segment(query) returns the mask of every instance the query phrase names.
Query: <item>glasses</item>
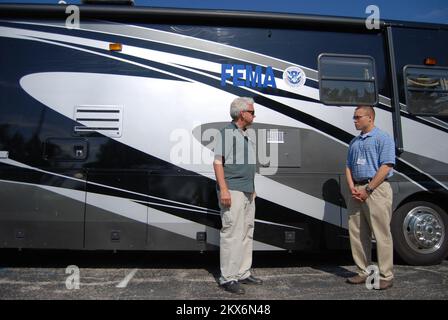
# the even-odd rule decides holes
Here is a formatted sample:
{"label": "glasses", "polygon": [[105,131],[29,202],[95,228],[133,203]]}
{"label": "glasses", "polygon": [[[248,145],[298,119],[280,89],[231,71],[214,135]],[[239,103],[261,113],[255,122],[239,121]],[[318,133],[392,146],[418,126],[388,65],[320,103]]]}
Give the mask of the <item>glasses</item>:
{"label": "glasses", "polygon": [[247,112],[250,113],[253,117],[255,115],[255,111],[253,110],[247,110],[243,112]]}
{"label": "glasses", "polygon": [[353,120],[358,120],[363,117],[368,116],[369,115],[362,115],[360,116],[353,116]]}

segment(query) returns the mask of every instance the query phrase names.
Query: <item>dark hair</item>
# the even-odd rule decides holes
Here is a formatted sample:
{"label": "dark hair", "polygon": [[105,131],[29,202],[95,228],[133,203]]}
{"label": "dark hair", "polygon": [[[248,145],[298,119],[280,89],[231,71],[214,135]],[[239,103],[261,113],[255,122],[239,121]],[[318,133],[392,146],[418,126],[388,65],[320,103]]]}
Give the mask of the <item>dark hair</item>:
{"label": "dark hair", "polygon": [[368,114],[374,119],[375,119],[375,111],[373,107],[373,106],[364,105],[360,105],[354,110],[362,109],[366,111],[367,111]]}

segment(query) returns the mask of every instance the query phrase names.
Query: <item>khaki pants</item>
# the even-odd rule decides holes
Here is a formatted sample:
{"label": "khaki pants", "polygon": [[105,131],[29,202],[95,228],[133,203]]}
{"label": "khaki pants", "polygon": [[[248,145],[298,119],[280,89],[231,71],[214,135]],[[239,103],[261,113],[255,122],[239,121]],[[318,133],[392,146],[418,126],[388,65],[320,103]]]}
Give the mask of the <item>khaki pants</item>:
{"label": "khaki pants", "polygon": [[231,207],[222,207],[220,203],[221,210],[222,228],[220,232],[220,262],[221,276],[219,280],[220,285],[230,281],[245,279],[250,276],[250,270],[252,263],[253,239],[255,211],[255,200],[253,199],[253,194],[230,190],[231,198]]}
{"label": "khaki pants", "polygon": [[[378,266],[380,274],[380,279],[387,280],[393,279],[393,243],[390,228],[390,224],[392,216],[392,190],[390,184],[385,181],[375,189],[365,202],[361,202],[350,197],[348,205],[349,231],[351,248],[354,261],[358,268],[358,273],[363,276],[368,275],[367,268],[371,263],[371,235],[374,235],[376,240],[378,260]],[[365,188],[366,185],[358,185],[357,189]]]}

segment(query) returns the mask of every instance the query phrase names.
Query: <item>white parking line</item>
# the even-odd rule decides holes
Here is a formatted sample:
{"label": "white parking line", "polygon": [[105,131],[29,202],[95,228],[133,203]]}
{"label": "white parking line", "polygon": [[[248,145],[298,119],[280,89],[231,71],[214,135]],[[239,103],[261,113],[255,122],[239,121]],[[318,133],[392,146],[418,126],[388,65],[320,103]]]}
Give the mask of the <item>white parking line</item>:
{"label": "white parking line", "polygon": [[116,287],[119,288],[126,288],[126,287],[130,280],[131,280],[138,270],[139,269],[133,269]]}

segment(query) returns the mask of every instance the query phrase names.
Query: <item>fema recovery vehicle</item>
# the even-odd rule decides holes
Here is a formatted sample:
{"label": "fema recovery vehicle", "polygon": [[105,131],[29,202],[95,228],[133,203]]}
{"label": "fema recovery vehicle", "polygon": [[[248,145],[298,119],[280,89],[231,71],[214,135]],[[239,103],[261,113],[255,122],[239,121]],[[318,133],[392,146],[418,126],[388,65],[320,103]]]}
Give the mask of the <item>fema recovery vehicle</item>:
{"label": "fema recovery vehicle", "polygon": [[[45,248],[101,250],[218,250],[221,223],[212,164],[204,160],[212,155],[212,137],[202,134],[209,129],[220,129],[230,121],[229,104],[236,96],[249,96],[255,99],[256,118],[253,126],[262,151],[255,180],[257,195],[256,205],[255,250],[284,250],[293,251],[349,248],[346,206],[349,194],[344,174],[348,144],[357,135],[352,118],[354,106],[361,104],[375,105],[377,126],[386,131],[394,138],[397,148],[395,174],[390,180],[394,193],[392,230],[396,252],[409,264],[429,264],[441,262],[448,253],[448,29],[445,25],[382,21],[376,29],[367,29],[364,19],[303,15],[203,10],[186,10],[104,5],[29,5],[1,4],[0,12],[0,246],[6,248]],[[278,157],[275,162],[269,161],[275,148]]]}

